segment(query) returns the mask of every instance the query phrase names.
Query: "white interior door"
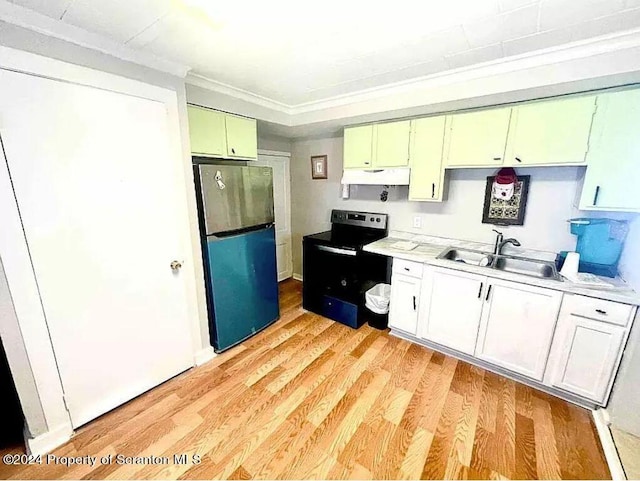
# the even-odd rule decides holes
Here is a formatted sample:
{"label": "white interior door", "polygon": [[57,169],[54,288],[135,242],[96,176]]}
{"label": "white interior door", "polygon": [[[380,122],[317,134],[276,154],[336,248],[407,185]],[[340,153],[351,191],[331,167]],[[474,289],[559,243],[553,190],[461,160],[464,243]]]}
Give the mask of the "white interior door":
{"label": "white interior door", "polygon": [[178,227],[186,224],[179,209],[179,186],[175,184],[181,166],[172,147],[167,111],[164,103],[55,80],[0,70],[0,133],[64,391],[74,428],[83,424],[192,366],[192,345],[184,280],[169,265],[186,253]]}
{"label": "white interior door", "polygon": [[289,156],[268,154],[259,152],[257,161],[251,163],[254,165],[262,165],[271,167],[273,171],[274,207],[276,234],[276,252],[277,260],[278,282],[291,277],[293,272],[292,263],[291,218],[290,189],[290,160]]}

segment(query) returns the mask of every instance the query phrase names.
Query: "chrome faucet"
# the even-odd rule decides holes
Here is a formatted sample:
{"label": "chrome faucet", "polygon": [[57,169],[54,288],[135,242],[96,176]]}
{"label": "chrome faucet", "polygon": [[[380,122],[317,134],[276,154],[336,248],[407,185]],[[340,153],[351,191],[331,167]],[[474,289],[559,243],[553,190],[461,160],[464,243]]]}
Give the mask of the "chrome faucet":
{"label": "chrome faucet", "polygon": [[514,238],[509,238],[505,240],[503,234],[499,231],[493,228],[493,231],[497,234],[494,247],[494,255],[502,255],[502,250],[506,244],[511,244],[517,247],[521,246],[520,242]]}

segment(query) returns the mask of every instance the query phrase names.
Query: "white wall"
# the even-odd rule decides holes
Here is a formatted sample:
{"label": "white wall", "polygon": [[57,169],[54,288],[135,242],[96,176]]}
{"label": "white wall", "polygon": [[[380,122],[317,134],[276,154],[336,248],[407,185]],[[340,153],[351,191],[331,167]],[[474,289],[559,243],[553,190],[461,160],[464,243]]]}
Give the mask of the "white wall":
{"label": "white wall", "polygon": [[192,281],[197,294],[197,304],[192,310],[192,316],[198,318],[200,325],[200,334],[203,349],[209,346],[208,321],[199,232],[192,173],[189,141],[185,83],[183,79],[145,67],[121,60],[111,56],[58,39],[45,36],[30,30],[0,21],[0,45],[14,48],[133,79],[150,84],[175,90],[178,96],[179,113],[185,177],[187,181],[189,218],[191,230],[193,256],[195,263],[196,276]]}
{"label": "white wall", "polygon": [[111,56],[58,39],[49,37],[30,30],[0,21],[0,45],[14,48],[133,79],[175,90],[178,97],[180,127],[181,131],[185,177],[187,181],[189,218],[191,230],[191,241],[196,274],[195,279],[191,280],[195,285],[197,296],[196,304],[192,310],[192,316],[198,318],[200,325],[200,334],[203,349],[209,346],[208,321],[199,232],[192,172],[187,119],[185,83],[183,79],[145,67],[121,60]]}
{"label": "white wall", "polygon": [[640,312],[636,317],[625,351],[621,366],[616,378],[612,393],[607,409],[610,416],[612,425],[619,429],[640,437]]}
{"label": "white wall", "polygon": [[19,326],[1,259],[0,262],[0,336],[4,345],[8,361],[12,371],[12,375],[21,404],[29,432],[33,436],[37,436],[47,431],[48,427],[38,393],[36,383]]}
{"label": "white wall", "polygon": [[[345,200],[340,199],[342,166],[342,137],[293,142],[292,155],[292,215],[294,263],[294,272],[301,274],[301,236],[328,229],[330,210],[335,208],[389,213],[390,229],[492,243],[495,235],[492,230],[495,226],[481,223],[486,177],[495,174],[495,169],[468,169],[448,171],[448,198],[444,203],[407,202],[408,187],[392,187],[388,202],[380,202],[379,197],[381,186],[351,186],[351,199]],[[505,235],[517,238],[525,248],[556,252],[562,250],[570,250],[575,247],[576,237],[570,234],[567,220],[581,214],[573,208],[582,168],[570,167],[517,169],[520,174],[532,176],[524,226],[499,227]],[[328,155],[328,180],[312,180],[310,172],[310,155]],[[413,216],[422,217],[422,229],[413,229]]]}
{"label": "white wall", "polygon": [[263,150],[267,150],[283,152],[291,152],[292,147],[292,143],[291,139],[286,138],[282,137],[272,136],[260,136],[260,124],[258,124],[258,134],[257,145],[258,149]]}
{"label": "white wall", "polygon": [[[194,322],[192,333],[196,350],[209,349],[208,321],[199,235],[188,132],[185,85],[182,79],[143,67],[63,41],[47,37],[0,21],[0,46],[5,46],[65,61],[100,71],[122,76],[175,91],[178,99],[178,118],[180,131],[184,177],[178,180],[186,183],[187,206],[189,215],[189,226],[193,266],[184,266],[190,275],[186,276],[189,315]],[[28,422],[29,428],[34,439],[31,448],[44,452],[65,439],[70,428],[68,415],[64,407],[60,382],[52,355],[46,363],[32,361],[37,390],[20,397]],[[27,385],[30,381],[28,371],[13,363],[10,358],[12,372],[17,378],[15,383]],[[35,347],[39,356],[43,357],[49,351],[36,348],[32,338],[35,332],[24,333],[24,347],[31,357]],[[42,433],[36,409],[30,410],[28,406],[37,406],[39,402],[43,408],[46,432]],[[51,351],[47,332],[40,329],[38,335],[45,338]],[[16,300],[16,308],[21,329],[24,312],[19,312]],[[35,300],[32,304],[34,312],[41,305]]]}

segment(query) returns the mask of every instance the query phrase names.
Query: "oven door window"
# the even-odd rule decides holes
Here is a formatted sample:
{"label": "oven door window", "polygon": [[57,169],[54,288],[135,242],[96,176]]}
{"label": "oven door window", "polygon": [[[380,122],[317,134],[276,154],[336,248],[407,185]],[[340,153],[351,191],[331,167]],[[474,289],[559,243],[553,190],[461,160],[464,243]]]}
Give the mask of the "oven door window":
{"label": "oven door window", "polygon": [[305,261],[305,282],[309,279],[313,283],[317,293],[321,295],[327,295],[351,302],[357,303],[360,295],[361,283],[359,276],[359,257],[356,251],[320,245],[314,245],[308,253],[310,257]]}

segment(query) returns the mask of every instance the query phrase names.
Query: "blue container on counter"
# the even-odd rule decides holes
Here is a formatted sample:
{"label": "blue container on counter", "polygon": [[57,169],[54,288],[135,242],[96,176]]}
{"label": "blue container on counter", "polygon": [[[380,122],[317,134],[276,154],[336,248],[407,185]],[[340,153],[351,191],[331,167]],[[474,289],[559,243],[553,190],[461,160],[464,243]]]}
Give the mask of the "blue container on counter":
{"label": "blue container on counter", "polygon": [[579,271],[612,277],[617,273],[617,267],[629,228],[627,221],[607,218],[576,218],[569,220],[572,234],[578,237],[575,251],[580,254],[580,260]]}

